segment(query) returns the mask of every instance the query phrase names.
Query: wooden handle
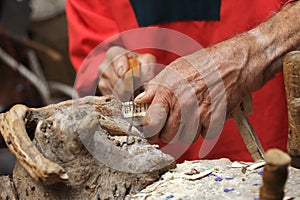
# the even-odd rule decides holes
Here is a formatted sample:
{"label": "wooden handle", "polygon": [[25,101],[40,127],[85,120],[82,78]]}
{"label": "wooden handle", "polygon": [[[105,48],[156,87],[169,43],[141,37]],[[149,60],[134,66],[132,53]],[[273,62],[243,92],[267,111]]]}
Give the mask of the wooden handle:
{"label": "wooden handle", "polygon": [[132,69],[139,66],[140,64],[138,60],[134,58],[128,58],[129,69]]}
{"label": "wooden handle", "polygon": [[282,200],[284,196],[284,188],[288,175],[288,167],[291,161],[291,159],[289,155],[282,151],[278,149],[269,149],[265,155],[266,166],[264,167],[263,174],[263,184],[260,189],[260,194],[259,199],[262,200]]}
{"label": "wooden handle", "polygon": [[289,131],[287,147],[288,152],[292,158],[292,166],[300,169],[300,51],[293,51],[286,55],[283,65],[283,70],[284,80],[286,95],[288,111]]}
{"label": "wooden handle", "polygon": [[284,60],[283,67],[284,79],[286,94],[288,110],[289,130],[289,134],[287,147],[288,151],[291,156],[300,156],[300,51],[294,51],[287,54]]}
{"label": "wooden handle", "polygon": [[133,87],[134,86],[138,86],[140,83],[141,74],[140,69],[140,64],[138,60],[134,58],[128,58],[129,70],[125,73],[124,78],[125,86],[125,90],[131,92],[134,90],[138,89]]}

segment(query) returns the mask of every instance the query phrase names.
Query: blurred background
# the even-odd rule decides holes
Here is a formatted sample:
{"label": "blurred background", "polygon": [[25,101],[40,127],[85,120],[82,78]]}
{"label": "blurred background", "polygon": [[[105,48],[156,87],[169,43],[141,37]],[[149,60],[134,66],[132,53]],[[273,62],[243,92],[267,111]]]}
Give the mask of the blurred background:
{"label": "blurred background", "polygon": [[[73,86],[75,78],[75,72],[70,62],[68,54],[68,48],[67,25],[65,14],[65,0],[1,0],[0,3],[0,112],[4,112],[10,109],[10,107],[18,103],[24,104],[30,107],[39,107],[64,100],[72,98],[72,95],[76,97],[73,92]],[[0,149],[0,174],[10,174],[14,164],[14,157],[9,153],[7,149]]]}

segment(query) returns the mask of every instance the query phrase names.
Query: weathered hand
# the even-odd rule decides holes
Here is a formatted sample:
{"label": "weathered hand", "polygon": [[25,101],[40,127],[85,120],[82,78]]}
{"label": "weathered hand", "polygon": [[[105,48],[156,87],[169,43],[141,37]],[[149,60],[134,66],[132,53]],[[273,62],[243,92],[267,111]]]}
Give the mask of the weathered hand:
{"label": "weathered hand", "polygon": [[154,67],[150,66],[151,63],[155,63],[156,59],[152,54],[140,54],[135,52],[131,52],[119,46],[112,46],[106,53],[105,59],[99,67],[98,70],[99,74],[99,78],[98,87],[103,95],[109,95],[115,92],[121,96],[124,91],[123,75],[129,70],[128,58],[134,58],[138,60],[141,65],[141,75],[146,78],[142,81],[147,81],[151,80],[154,76]]}
{"label": "weathered hand", "polygon": [[300,46],[300,26],[298,14],[300,9],[300,2],[296,1],[289,4],[283,9],[267,21],[261,24],[257,27],[247,32],[238,35],[208,48],[201,50],[190,55],[179,59],[169,65],[148,84],[145,92],[135,99],[136,103],[152,102],[148,110],[144,119],[144,129],[145,135],[151,142],[155,142],[160,139],[165,142],[170,142],[179,140],[189,144],[196,140],[199,134],[207,138],[211,138],[220,133],[225,120],[241,102],[245,96],[259,89],[277,73],[282,69],[282,59],[287,52],[294,50]]}
{"label": "weathered hand", "polygon": [[204,49],[185,57],[179,58],[164,69],[160,74],[150,81],[146,88],[146,93],[142,94],[135,99],[136,103],[152,102],[144,120],[144,128],[145,136],[152,142],[157,142],[159,139],[165,142],[177,141],[178,140],[190,144],[197,139],[200,133],[204,136],[213,137],[220,132],[226,118],[243,99],[245,95],[250,93],[245,84],[248,80],[249,75],[246,75],[243,68],[246,61],[243,55],[248,51],[240,52],[230,51],[230,47],[221,44],[204,50]]}

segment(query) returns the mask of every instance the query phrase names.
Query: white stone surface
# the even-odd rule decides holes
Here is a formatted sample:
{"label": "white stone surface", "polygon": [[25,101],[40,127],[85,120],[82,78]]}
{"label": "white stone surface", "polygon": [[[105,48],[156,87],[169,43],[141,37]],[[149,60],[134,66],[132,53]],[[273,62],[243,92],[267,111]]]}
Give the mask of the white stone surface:
{"label": "white stone surface", "polygon": [[[129,196],[128,199],[167,200],[200,200],[198,199],[213,200],[219,199],[223,200],[242,199],[256,200],[259,196],[259,189],[262,183],[262,177],[261,173],[264,169],[262,167],[254,170],[247,170],[244,174],[240,168],[232,168],[232,163],[227,159],[220,159],[218,160],[210,160],[188,161],[177,165],[177,168],[164,174],[160,180],[149,186],[136,195]],[[291,167],[289,169],[289,177],[286,186],[286,197],[293,197],[294,200],[300,199],[300,193],[299,189],[300,185],[300,171]],[[202,173],[214,169],[211,174],[197,180],[190,180],[188,176],[195,176],[184,174],[190,172]]]}

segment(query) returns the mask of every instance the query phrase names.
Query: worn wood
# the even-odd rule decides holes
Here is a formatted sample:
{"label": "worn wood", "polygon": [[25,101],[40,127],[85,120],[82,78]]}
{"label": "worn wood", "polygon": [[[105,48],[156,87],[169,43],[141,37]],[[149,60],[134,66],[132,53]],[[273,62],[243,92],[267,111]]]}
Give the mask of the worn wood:
{"label": "worn wood", "polygon": [[252,97],[253,96],[249,95],[243,101],[240,105],[240,106],[235,109],[231,115],[231,116],[235,121],[238,128],[241,136],[253,160],[256,161],[264,159],[264,150],[247,116],[247,115],[251,114],[253,110],[252,101]]}
{"label": "worn wood", "polygon": [[[0,131],[8,147],[16,157],[18,161],[14,170],[12,182],[16,189],[17,199],[124,199],[127,194],[135,193],[158,179],[161,173],[174,166],[174,160],[171,156],[164,154],[154,145],[148,144],[146,140],[140,137],[140,132],[135,128],[131,129],[130,136],[128,132],[129,123],[123,119],[120,102],[111,96],[105,97],[87,97],[76,100],[71,100],[37,109],[30,108],[20,105],[13,107],[9,112],[0,115]],[[33,142],[27,136],[34,136]]]}
{"label": "worn wood", "polygon": [[[291,156],[300,158],[300,51],[295,51],[286,55],[283,66],[284,78],[285,86],[287,101],[288,109],[289,131],[287,148],[289,153]],[[300,168],[300,161],[299,166]]]}
{"label": "worn wood", "polygon": [[290,165],[291,161],[291,157],[286,153],[281,150],[272,148],[274,149],[270,149],[266,152],[265,157],[266,164],[263,171],[263,184],[260,188],[260,192],[259,199],[262,200],[282,200],[284,197],[284,187],[286,183],[288,175],[288,166]]}

